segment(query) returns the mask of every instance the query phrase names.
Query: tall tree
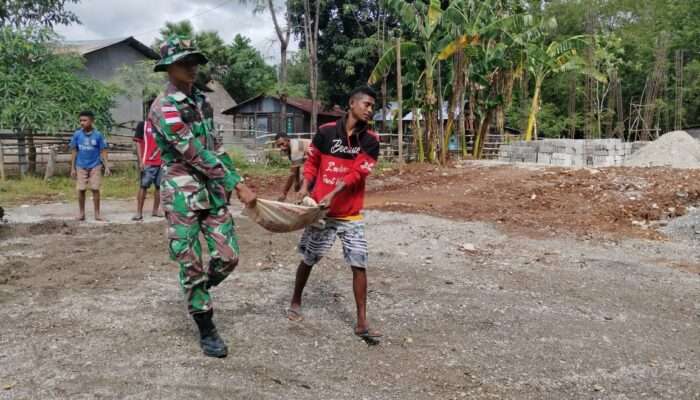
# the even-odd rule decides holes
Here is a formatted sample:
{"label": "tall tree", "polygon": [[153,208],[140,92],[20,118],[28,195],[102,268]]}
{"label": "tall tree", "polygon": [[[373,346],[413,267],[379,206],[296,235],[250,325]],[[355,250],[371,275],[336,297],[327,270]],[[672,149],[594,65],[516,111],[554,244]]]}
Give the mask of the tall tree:
{"label": "tall tree", "polygon": [[229,46],[229,53],[222,83],[231,96],[238,102],[240,102],[257,95],[274,92],[277,81],[275,68],[265,63],[264,59],[258,50],[251,46],[250,39],[237,34],[233,41]]}
{"label": "tall tree", "polygon": [[[287,115],[286,108],[289,94],[288,81],[288,47],[290,42],[291,30],[292,25],[290,19],[290,14],[291,0],[284,0],[278,3],[272,0],[254,0],[256,13],[267,9],[271,15],[280,50],[280,59],[277,91],[280,99],[281,107],[279,115],[279,127],[285,127]],[[247,3],[247,0],[242,0],[243,3]]]}
{"label": "tall tree", "polygon": [[51,28],[57,25],[69,25],[75,23],[80,23],[79,19],[73,12],[66,9],[66,5],[78,3],[81,0],[3,0],[0,4],[0,27],[9,26],[16,28],[25,27],[42,27]]}
{"label": "tall tree", "polygon": [[15,130],[19,136],[20,161],[26,154],[24,149],[29,148],[29,172],[34,172],[36,165],[36,153],[33,143],[33,135],[37,132],[53,132],[70,129],[76,125],[77,116],[80,111],[87,109],[96,113],[96,125],[109,132],[113,122],[110,112],[117,89],[85,76],[82,58],[78,55],[68,54],[57,54],[54,50],[55,44],[53,35],[45,30],[0,28],[0,83],[0,126]]}
{"label": "tall tree", "polygon": [[313,9],[311,0],[303,0],[304,9],[303,22],[305,43],[310,66],[310,86],[312,105],[312,109],[310,125],[311,133],[316,132],[317,128],[317,121],[319,109],[318,88],[319,77],[318,76],[318,42],[319,30],[320,4],[321,0],[313,0]]}

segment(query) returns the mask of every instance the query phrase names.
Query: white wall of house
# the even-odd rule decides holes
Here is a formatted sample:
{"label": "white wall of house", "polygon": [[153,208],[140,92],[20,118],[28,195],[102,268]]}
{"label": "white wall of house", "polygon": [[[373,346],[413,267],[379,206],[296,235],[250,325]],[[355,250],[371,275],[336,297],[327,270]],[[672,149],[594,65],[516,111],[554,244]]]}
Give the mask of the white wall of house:
{"label": "white wall of house", "polygon": [[[114,80],[118,74],[121,67],[125,65],[129,65],[144,61],[148,58],[142,53],[125,43],[120,43],[115,45],[107,47],[85,55],[86,63],[86,68],[89,75],[96,79],[106,82]],[[139,96],[131,99],[124,95],[120,95],[115,99],[116,105],[112,110],[112,116],[116,124],[126,124],[131,127],[135,126],[137,122],[143,120],[143,99]],[[134,133],[129,129],[119,128],[115,128],[112,133],[129,134]]]}

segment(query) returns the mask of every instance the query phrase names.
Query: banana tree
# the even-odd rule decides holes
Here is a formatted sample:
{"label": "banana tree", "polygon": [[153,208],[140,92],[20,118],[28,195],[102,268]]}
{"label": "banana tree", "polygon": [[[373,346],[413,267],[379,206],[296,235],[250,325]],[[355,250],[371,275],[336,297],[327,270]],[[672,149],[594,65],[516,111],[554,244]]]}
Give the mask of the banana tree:
{"label": "banana tree", "polygon": [[[452,59],[453,63],[452,73],[451,94],[448,109],[448,118],[442,142],[446,145],[441,148],[440,159],[442,164],[446,164],[449,151],[448,144],[454,131],[455,120],[459,117],[460,123],[464,124],[464,97],[467,86],[469,66],[472,58],[478,54],[478,46],[491,40],[499,35],[498,28],[504,16],[499,13],[501,0],[457,0],[452,4],[456,5],[447,9],[443,18],[451,40],[443,46],[438,56],[440,61]],[[462,136],[462,148],[464,149],[465,140]],[[463,125],[459,130],[463,132]]]}
{"label": "banana tree", "polygon": [[[423,64],[421,73],[416,83],[422,89],[423,97],[422,102],[424,107],[423,114],[426,126],[427,149],[423,149],[427,154],[419,155],[419,159],[425,156],[431,162],[436,160],[438,124],[436,108],[437,100],[435,89],[435,68],[438,61],[438,54],[436,50],[444,32],[439,27],[443,15],[447,10],[443,10],[439,0],[420,0],[413,2],[402,0],[387,0],[387,7],[395,13],[403,26],[410,31],[417,41],[405,41],[401,43],[401,54],[407,58],[413,56],[420,57]],[[389,73],[396,60],[396,46],[392,46],[384,54],[376,65],[368,81],[369,85],[380,81],[382,77]],[[448,5],[448,10],[457,6],[456,1]]]}
{"label": "banana tree", "polygon": [[578,55],[585,46],[586,42],[583,35],[575,36],[560,40],[547,41],[547,35],[541,35],[538,40],[528,42],[525,46],[526,64],[527,71],[534,80],[535,85],[524,140],[529,141],[534,138],[537,124],[537,117],[540,110],[541,91],[544,81],[555,74],[571,71],[581,71],[584,67],[583,59]]}

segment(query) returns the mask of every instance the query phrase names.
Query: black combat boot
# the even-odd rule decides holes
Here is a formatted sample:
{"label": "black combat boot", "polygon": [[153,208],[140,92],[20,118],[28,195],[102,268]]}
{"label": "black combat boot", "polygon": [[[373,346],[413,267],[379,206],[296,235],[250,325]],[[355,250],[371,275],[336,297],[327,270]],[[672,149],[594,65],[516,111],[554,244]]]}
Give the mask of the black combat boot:
{"label": "black combat boot", "polygon": [[222,358],[227,356],[228,350],[226,344],[217,332],[212,320],[213,310],[206,311],[208,312],[194,314],[193,317],[199,329],[200,335],[200,345],[205,355],[212,357]]}

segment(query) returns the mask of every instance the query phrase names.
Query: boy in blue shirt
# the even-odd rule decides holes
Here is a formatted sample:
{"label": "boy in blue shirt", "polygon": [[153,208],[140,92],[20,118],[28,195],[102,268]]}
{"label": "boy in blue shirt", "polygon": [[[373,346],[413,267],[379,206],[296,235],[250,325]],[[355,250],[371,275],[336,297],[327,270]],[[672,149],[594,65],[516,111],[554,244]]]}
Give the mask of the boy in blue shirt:
{"label": "boy in blue shirt", "polygon": [[71,165],[71,177],[77,179],[77,186],[79,201],[79,213],[78,220],[85,221],[85,205],[86,191],[88,187],[92,190],[95,216],[95,221],[103,221],[100,212],[100,190],[102,171],[102,166],[105,166],[105,176],[109,176],[110,172],[107,162],[107,143],[102,134],[93,127],[94,115],[91,111],[84,111],[79,114],[79,120],[81,128],[74,133],[69,146],[72,150]]}

